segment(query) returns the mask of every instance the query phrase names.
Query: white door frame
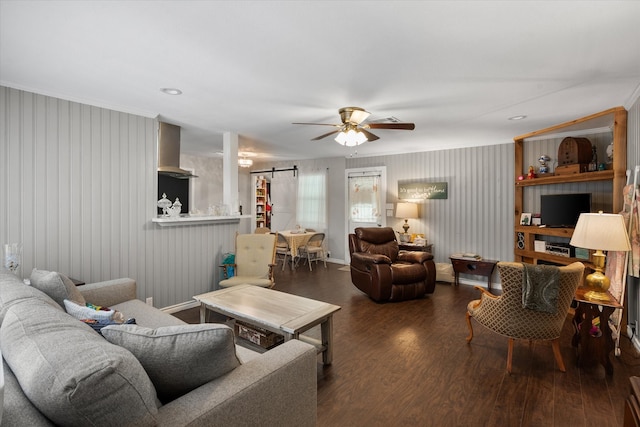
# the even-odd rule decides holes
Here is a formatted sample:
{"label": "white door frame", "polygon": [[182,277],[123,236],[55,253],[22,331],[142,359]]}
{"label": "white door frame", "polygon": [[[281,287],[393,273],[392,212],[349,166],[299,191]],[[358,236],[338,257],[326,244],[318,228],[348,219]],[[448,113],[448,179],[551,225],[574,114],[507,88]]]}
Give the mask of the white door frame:
{"label": "white door frame", "polygon": [[381,175],[380,176],[381,189],[380,187],[381,207],[382,213],[380,219],[380,227],[386,227],[386,197],[387,189],[386,166],[373,166],[371,167],[345,169],[345,221],[345,262],[347,265],[350,263],[349,246],[348,236],[351,231],[349,226],[350,222],[349,201],[349,178],[350,174],[362,174],[364,175],[368,173]]}

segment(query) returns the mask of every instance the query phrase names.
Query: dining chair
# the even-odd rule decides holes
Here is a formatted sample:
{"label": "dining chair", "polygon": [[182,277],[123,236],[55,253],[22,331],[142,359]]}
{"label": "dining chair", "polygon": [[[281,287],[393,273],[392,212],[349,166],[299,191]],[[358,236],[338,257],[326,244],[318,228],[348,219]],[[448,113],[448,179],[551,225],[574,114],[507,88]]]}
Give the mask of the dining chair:
{"label": "dining chair", "polygon": [[288,242],[286,238],[280,233],[276,233],[277,238],[276,241],[276,257],[278,258],[282,257],[283,263],[282,268],[283,272],[287,261],[287,256],[292,259],[292,253]]}
{"label": "dining chair", "polygon": [[317,266],[317,263],[320,258],[324,264],[325,269],[326,267],[326,256],[323,244],[325,237],[325,233],[314,233],[309,239],[306,244],[297,249],[300,257],[302,258],[306,257],[309,267],[310,271],[312,271],[312,267],[311,262],[315,261]]}

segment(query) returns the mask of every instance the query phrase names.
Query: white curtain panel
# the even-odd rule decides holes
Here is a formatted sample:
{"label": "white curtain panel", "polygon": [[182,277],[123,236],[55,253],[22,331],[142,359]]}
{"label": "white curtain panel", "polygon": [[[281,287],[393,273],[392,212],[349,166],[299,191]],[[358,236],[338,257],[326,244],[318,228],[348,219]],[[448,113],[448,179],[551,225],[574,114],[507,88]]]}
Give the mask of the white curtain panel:
{"label": "white curtain panel", "polygon": [[313,229],[319,232],[324,232],[327,228],[327,191],[328,173],[325,168],[324,170],[308,171],[300,171],[298,181],[298,192],[296,212],[297,222],[302,228],[306,228]]}

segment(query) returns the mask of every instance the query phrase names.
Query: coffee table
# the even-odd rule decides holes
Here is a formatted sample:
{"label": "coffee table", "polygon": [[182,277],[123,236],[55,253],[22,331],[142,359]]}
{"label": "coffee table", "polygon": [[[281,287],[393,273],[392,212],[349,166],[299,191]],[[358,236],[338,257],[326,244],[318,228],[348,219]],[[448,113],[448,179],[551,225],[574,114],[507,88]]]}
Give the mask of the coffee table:
{"label": "coffee table", "polygon": [[[333,352],[333,314],[342,308],[339,306],[278,291],[251,285],[240,285],[194,296],[193,298],[200,303],[200,322],[204,323],[207,309],[284,336],[285,341],[296,339],[315,345],[322,354],[324,364],[329,366],[332,362]],[[300,334],[319,324],[321,328],[321,341]]]}

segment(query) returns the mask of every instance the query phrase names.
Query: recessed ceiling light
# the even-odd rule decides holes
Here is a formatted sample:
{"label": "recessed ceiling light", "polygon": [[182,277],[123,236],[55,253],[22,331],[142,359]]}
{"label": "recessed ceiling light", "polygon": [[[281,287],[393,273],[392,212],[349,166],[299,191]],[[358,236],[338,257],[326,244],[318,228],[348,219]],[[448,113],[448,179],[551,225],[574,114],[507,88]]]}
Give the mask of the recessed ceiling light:
{"label": "recessed ceiling light", "polygon": [[528,116],[524,115],[516,115],[518,116],[513,116],[508,118],[508,120],[521,120],[526,118]]}
{"label": "recessed ceiling light", "polygon": [[171,95],[178,95],[182,94],[182,91],[176,88],[161,88],[160,91],[166,94]]}

